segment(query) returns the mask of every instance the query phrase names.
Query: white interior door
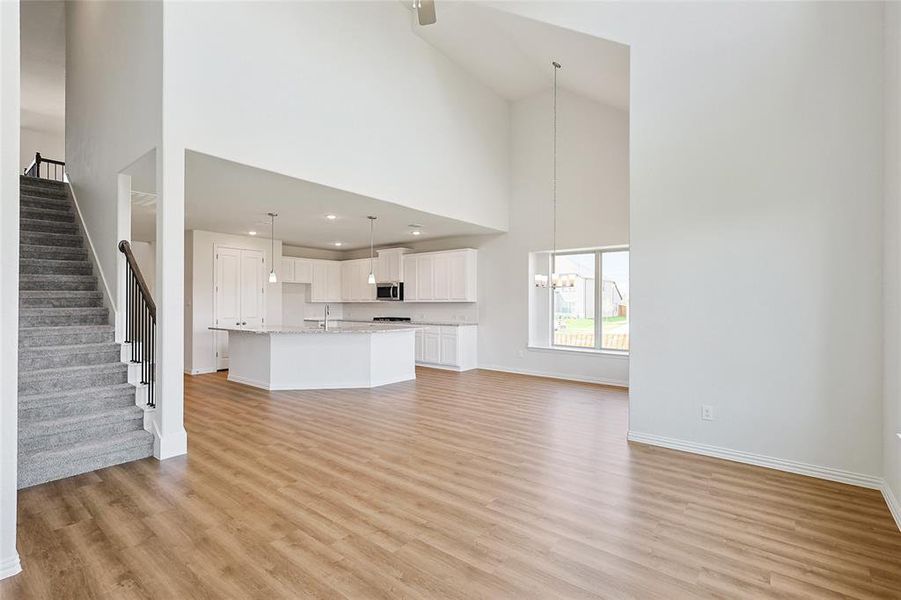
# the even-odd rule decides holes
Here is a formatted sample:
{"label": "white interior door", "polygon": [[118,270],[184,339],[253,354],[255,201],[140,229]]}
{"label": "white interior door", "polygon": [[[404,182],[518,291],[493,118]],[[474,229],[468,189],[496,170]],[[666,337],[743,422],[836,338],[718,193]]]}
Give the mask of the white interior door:
{"label": "white interior door", "polygon": [[240,287],[241,305],[241,327],[258,328],[263,325],[264,311],[264,294],[263,273],[265,265],[262,251],[241,249],[241,274]]}
{"label": "white interior door", "polygon": [[[241,321],[240,300],[240,276],[241,250],[229,248],[217,248],[216,253],[216,264],[215,305],[214,324],[226,327],[239,326]],[[226,332],[217,331],[214,335],[215,340],[216,364],[217,369],[228,369],[228,336]]]}

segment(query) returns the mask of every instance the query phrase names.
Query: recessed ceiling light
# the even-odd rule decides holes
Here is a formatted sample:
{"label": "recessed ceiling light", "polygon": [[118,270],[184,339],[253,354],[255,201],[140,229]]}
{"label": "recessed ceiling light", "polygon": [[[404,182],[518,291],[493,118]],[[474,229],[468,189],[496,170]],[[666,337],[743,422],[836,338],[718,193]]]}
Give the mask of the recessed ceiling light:
{"label": "recessed ceiling light", "polygon": [[329,220],[334,220],[338,217],[337,216],[333,214],[329,214],[325,217]]}
{"label": "recessed ceiling light", "polygon": [[249,231],[248,234],[252,236],[256,235],[258,233],[255,231]]}
{"label": "recessed ceiling light", "polygon": [[421,231],[417,230],[414,230],[410,233],[415,236],[421,235]]}
{"label": "recessed ceiling light", "polygon": [[334,246],[339,247],[343,245],[343,243],[339,241],[338,242],[334,242]]}

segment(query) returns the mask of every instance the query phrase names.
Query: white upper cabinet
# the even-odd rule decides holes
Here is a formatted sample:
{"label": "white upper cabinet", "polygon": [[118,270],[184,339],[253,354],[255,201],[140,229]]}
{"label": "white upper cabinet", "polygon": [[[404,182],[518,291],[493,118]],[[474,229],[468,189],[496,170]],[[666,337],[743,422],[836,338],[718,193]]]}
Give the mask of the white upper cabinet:
{"label": "white upper cabinet", "polygon": [[448,251],[414,254],[404,256],[404,273],[405,277],[404,298],[405,302],[477,302],[477,252],[474,248]]}
{"label": "white upper cabinet", "polygon": [[375,274],[377,282],[382,283],[404,282],[404,255],[408,250],[405,248],[392,248],[378,251],[378,258],[375,265]]}
{"label": "white upper cabinet", "polygon": [[[346,302],[370,302],[375,300],[376,296],[376,286],[368,283],[368,278],[370,271],[370,259],[367,258],[363,259],[341,261],[342,296],[342,300]],[[373,260],[373,268],[376,264]]]}
{"label": "white upper cabinet", "polygon": [[311,287],[311,302],[342,302],[342,263],[338,261],[320,260],[312,260]]}
{"label": "white upper cabinet", "polygon": [[290,257],[282,257],[281,262],[281,272],[279,275],[279,281],[286,283],[290,283],[295,281],[295,259]]}
{"label": "white upper cabinet", "polygon": [[312,274],[313,260],[311,259],[288,257],[283,257],[281,263],[281,270],[280,281],[284,283],[312,283]]}
{"label": "white upper cabinet", "polygon": [[313,260],[302,258],[294,258],[294,277],[293,281],[296,283],[312,283],[312,274]]}

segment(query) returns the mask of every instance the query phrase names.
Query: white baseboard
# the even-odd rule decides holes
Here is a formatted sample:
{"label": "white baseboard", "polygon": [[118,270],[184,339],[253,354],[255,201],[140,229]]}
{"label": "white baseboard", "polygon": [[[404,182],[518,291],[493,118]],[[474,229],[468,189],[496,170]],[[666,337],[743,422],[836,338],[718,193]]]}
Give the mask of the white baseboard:
{"label": "white baseboard", "polygon": [[191,376],[205,374],[214,373],[218,370],[214,368],[208,368],[206,369],[190,369],[192,370],[184,369],[184,373]]}
{"label": "white baseboard", "polygon": [[510,373],[570,381],[598,384],[629,389],[628,381],[624,382],[620,380],[612,380],[603,378],[581,377],[566,375],[562,375],[558,373],[546,372],[524,369],[517,369],[492,365],[480,365],[476,368],[485,370]]}
{"label": "white baseboard", "polygon": [[21,563],[17,553],[12,556],[1,560],[0,561],[0,579],[4,579],[15,575],[21,572]]}
{"label": "white baseboard", "polygon": [[647,444],[742,463],[771,468],[777,470],[824,479],[871,489],[883,489],[884,481],[882,477],[857,473],[834,468],[815,465],[720,447],[631,431],[626,435],[629,441]]}
{"label": "white baseboard", "polygon": [[896,524],[901,531],[901,504],[891,488],[884,480],[881,487],[881,491]]}

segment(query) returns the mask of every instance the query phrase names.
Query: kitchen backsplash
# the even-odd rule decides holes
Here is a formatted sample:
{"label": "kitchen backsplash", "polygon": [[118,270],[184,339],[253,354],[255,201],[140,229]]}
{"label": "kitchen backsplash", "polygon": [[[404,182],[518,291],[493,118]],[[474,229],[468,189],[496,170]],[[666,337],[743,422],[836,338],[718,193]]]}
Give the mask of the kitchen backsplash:
{"label": "kitchen backsplash", "polygon": [[[377,316],[397,316],[410,317],[415,321],[424,321],[428,320],[473,323],[478,323],[478,308],[476,303],[415,303],[393,302],[377,302],[373,303],[329,303],[331,319],[369,320]],[[301,326],[305,319],[322,319],[325,304],[309,302],[309,286],[298,284],[284,284],[282,288],[283,326]]]}
{"label": "kitchen backsplash", "polygon": [[397,316],[410,317],[415,321],[429,320],[474,323],[478,322],[478,308],[476,303],[416,303],[394,302],[381,302],[377,303],[348,303],[343,305],[343,318],[352,319],[369,320],[376,316]]}

